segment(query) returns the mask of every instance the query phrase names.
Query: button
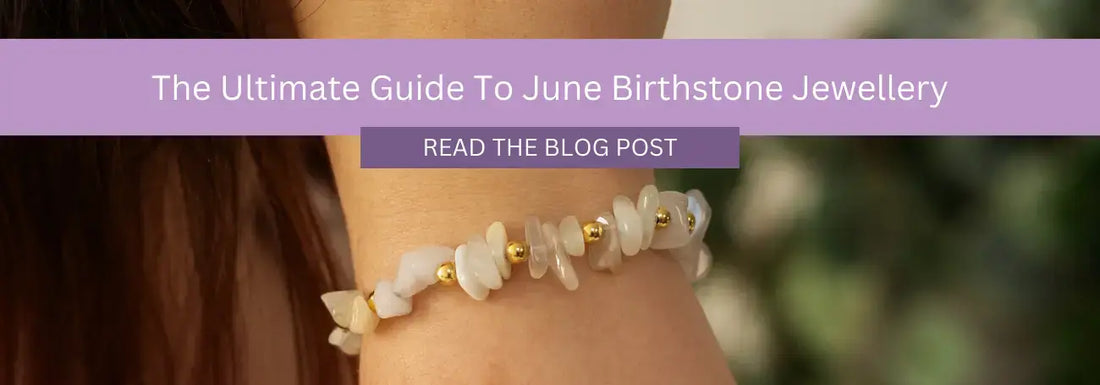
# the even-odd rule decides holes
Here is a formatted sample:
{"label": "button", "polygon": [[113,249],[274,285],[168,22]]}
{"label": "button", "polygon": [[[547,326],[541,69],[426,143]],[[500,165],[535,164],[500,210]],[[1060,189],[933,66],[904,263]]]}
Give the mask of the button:
{"label": "button", "polygon": [[739,129],[733,127],[440,127],[363,127],[361,131],[361,167],[366,168],[737,168],[739,164]]}

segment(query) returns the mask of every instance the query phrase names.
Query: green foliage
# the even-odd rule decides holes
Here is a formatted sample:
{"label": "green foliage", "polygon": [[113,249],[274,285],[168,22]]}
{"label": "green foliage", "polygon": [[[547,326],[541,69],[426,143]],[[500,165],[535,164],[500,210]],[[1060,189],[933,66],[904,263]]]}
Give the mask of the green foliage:
{"label": "green foliage", "polygon": [[[1082,384],[1100,381],[1091,364],[1100,352],[1100,196],[1100,139],[988,138],[744,138],[742,170],[687,170],[662,173],[662,181],[687,187],[701,186],[716,208],[716,224],[707,236],[716,252],[716,264],[747,277],[767,313],[771,360],[763,372],[742,374],[742,383],[762,377],[775,384],[966,384],[1035,383]],[[795,186],[795,192],[774,190],[784,186]],[[752,170],[787,170],[762,174]],[[718,274],[708,279],[732,279]],[[734,368],[739,357],[729,357]]]}

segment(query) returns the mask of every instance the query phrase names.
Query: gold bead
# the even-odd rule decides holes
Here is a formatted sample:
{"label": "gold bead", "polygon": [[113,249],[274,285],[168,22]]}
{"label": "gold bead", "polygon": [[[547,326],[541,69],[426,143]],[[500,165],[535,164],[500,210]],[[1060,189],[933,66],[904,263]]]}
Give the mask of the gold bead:
{"label": "gold bead", "polygon": [[506,256],[509,262],[513,264],[517,264],[526,261],[528,254],[528,250],[527,246],[524,242],[516,241],[510,241],[506,246]]}
{"label": "gold bead", "polygon": [[368,296],[366,302],[369,309],[373,312],[377,314],[376,308],[374,300],[374,292],[372,291]]}
{"label": "gold bead", "polygon": [[584,224],[582,229],[583,237],[585,243],[592,243],[597,241],[602,238],[604,230],[602,225],[597,222],[590,222],[585,224]]}
{"label": "gold bead", "polygon": [[657,209],[655,216],[656,216],[656,228],[665,228],[670,224],[671,220],[671,215],[668,210],[663,207],[659,206]]}
{"label": "gold bead", "polygon": [[689,212],[687,216],[688,227],[689,233],[694,232],[696,221],[694,214]]}
{"label": "gold bead", "polygon": [[436,275],[440,283],[446,285],[450,285],[454,283],[456,279],[456,273],[455,266],[453,262],[447,262],[441,265],[440,265],[436,272]]}

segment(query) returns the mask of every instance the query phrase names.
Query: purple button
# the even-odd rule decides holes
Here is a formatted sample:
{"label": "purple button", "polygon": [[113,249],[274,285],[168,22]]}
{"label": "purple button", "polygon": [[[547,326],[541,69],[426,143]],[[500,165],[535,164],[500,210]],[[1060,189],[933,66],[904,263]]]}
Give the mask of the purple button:
{"label": "purple button", "polygon": [[739,129],[734,127],[428,127],[363,127],[361,131],[361,167],[366,168],[739,168]]}

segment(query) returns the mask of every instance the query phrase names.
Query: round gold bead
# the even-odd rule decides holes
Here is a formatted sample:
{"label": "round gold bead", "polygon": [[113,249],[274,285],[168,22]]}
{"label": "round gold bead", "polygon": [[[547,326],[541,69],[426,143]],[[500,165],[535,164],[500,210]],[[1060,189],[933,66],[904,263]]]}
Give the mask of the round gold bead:
{"label": "round gold bead", "polygon": [[688,213],[687,218],[687,222],[689,233],[694,232],[694,231],[696,224],[696,219],[693,213]]}
{"label": "round gold bead", "polygon": [[456,279],[456,273],[455,266],[453,262],[447,262],[441,265],[440,265],[436,272],[437,277],[439,282],[445,285],[450,285],[454,283]]}
{"label": "round gold bead", "polygon": [[377,313],[376,306],[374,300],[374,292],[372,291],[368,296],[366,302],[368,307],[371,311],[372,312]]}
{"label": "round gold bead", "polygon": [[597,241],[602,238],[604,230],[602,225],[597,222],[590,222],[583,225],[582,229],[583,239],[585,243],[592,243]]}
{"label": "round gold bead", "polygon": [[528,250],[527,246],[524,242],[516,241],[510,241],[506,246],[505,254],[509,262],[513,264],[517,264],[526,261],[528,254]]}
{"label": "round gold bead", "polygon": [[656,216],[655,228],[664,228],[668,226],[671,222],[671,215],[669,211],[663,207],[658,206],[655,216]]}

